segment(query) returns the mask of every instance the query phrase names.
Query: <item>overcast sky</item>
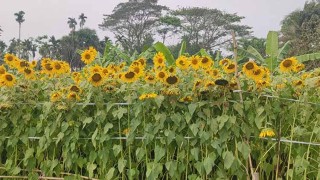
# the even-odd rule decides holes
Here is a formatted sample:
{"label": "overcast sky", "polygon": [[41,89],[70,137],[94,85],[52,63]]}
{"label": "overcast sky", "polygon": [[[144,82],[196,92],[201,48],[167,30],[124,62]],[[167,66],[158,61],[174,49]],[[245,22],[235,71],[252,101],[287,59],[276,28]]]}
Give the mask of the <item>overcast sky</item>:
{"label": "overcast sky", "polygon": [[[15,20],[14,14],[22,9],[25,13],[25,21],[22,25],[22,39],[30,37],[36,37],[40,35],[54,35],[58,38],[71,32],[67,23],[68,17],[78,18],[79,14],[84,13],[88,18],[85,27],[93,28],[97,30],[98,34],[101,38],[106,35],[110,36],[110,34],[99,29],[98,24],[102,23],[103,14],[110,14],[115,6],[121,2],[125,2],[128,0],[0,0],[0,25],[3,31],[0,40],[7,42],[11,39],[18,36],[18,24]],[[240,16],[244,16],[243,24],[251,26],[255,36],[260,37],[266,37],[268,30],[280,30],[280,23],[284,16],[297,9],[302,9],[304,4],[308,0],[158,0],[159,4],[168,6],[172,9],[176,9],[180,7],[203,7],[216,8],[231,13],[236,13]]]}

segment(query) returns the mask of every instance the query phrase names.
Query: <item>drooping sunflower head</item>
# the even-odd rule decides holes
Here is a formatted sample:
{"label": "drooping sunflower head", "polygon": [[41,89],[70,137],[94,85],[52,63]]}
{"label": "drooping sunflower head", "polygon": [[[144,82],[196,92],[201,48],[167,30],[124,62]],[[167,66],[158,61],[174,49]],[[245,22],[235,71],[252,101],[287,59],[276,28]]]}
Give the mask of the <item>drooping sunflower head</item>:
{"label": "drooping sunflower head", "polygon": [[285,59],[280,63],[280,71],[286,73],[284,72],[289,72],[293,71],[295,66],[298,64],[298,60],[294,57],[289,58]]}
{"label": "drooping sunflower head", "polygon": [[159,67],[164,67],[166,62],[166,60],[164,54],[162,52],[158,52],[153,58],[154,67],[157,69]]}
{"label": "drooping sunflower head", "polygon": [[62,97],[62,96],[61,92],[55,92],[51,94],[50,100],[51,102],[55,102],[59,101]]}
{"label": "drooping sunflower head", "polygon": [[34,79],[35,77],[35,73],[33,69],[27,67],[23,69],[23,73],[26,79]]}
{"label": "drooping sunflower head", "polygon": [[7,73],[2,74],[0,77],[0,84],[4,86],[11,87],[15,85],[16,81],[16,79],[14,75],[6,72]]}
{"label": "drooping sunflower head", "polygon": [[305,65],[303,64],[297,63],[299,64],[296,64],[293,68],[294,73],[295,72],[299,72],[303,70],[304,68],[305,70]]}
{"label": "drooping sunflower head", "polygon": [[126,72],[125,72],[121,75],[121,79],[123,82],[130,83],[134,82],[138,80],[138,76],[137,75],[134,71],[130,70]]}
{"label": "drooping sunflower head", "polygon": [[156,83],[156,79],[153,75],[149,74],[148,73],[145,77],[145,81],[149,84],[155,84]]}
{"label": "drooping sunflower head", "polygon": [[265,74],[265,70],[264,72],[263,68],[259,67],[257,68],[253,71],[253,72],[251,77],[256,81],[257,81],[261,80],[264,76]]}
{"label": "drooping sunflower head", "polygon": [[72,92],[77,93],[81,93],[81,91],[82,91],[78,85],[73,85],[71,86],[70,86],[69,90]]}
{"label": "drooping sunflower head", "polygon": [[202,58],[201,60],[200,56],[196,55],[195,56],[191,56],[189,59],[191,67],[196,70],[199,69],[201,62]]}
{"label": "drooping sunflower head", "polygon": [[297,80],[293,81],[293,86],[298,87],[303,87],[304,85],[304,81],[300,80]]}
{"label": "drooping sunflower head", "polygon": [[205,82],[205,87],[207,88],[211,88],[215,86],[215,82],[210,80],[209,80]]}
{"label": "drooping sunflower head", "polygon": [[0,77],[1,75],[6,73],[6,69],[3,64],[2,66],[1,64],[0,69]]}
{"label": "drooping sunflower head", "polygon": [[88,80],[92,85],[96,87],[102,85],[104,81],[104,77],[102,73],[98,72],[94,73],[93,73],[89,76]]}
{"label": "drooping sunflower head", "polygon": [[170,85],[174,85],[178,84],[179,80],[179,78],[175,75],[171,75],[165,78],[165,84]]}
{"label": "drooping sunflower head", "polygon": [[225,70],[225,73],[230,74],[235,72],[236,66],[234,62],[229,62],[228,65],[224,66],[223,67],[224,72]]}
{"label": "drooping sunflower head", "polygon": [[204,69],[212,68],[211,67],[213,63],[213,60],[209,57],[207,56],[205,56],[201,58],[201,61],[200,66]]}
{"label": "drooping sunflower head", "polygon": [[78,94],[74,92],[70,92],[67,97],[68,100],[75,101],[79,101],[80,99],[79,95]]}
{"label": "drooping sunflower head", "polygon": [[220,59],[219,64],[221,67],[229,65],[230,62],[231,64],[231,60],[227,58],[225,58],[221,60]]}

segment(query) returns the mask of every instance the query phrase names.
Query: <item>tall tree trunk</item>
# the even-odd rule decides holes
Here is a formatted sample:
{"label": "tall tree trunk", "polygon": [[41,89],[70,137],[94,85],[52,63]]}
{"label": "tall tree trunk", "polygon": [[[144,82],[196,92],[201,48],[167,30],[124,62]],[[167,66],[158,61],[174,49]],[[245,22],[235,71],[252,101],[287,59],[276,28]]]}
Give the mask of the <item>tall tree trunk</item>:
{"label": "tall tree trunk", "polygon": [[18,45],[18,57],[20,58],[21,44],[20,40],[21,36],[21,23],[19,23],[19,32]]}

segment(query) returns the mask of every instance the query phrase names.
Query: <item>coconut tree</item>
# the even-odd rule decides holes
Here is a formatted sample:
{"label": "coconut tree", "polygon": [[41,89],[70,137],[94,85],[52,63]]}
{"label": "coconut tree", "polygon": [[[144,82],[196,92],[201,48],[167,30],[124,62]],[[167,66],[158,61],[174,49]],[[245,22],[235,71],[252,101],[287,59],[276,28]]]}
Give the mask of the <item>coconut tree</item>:
{"label": "coconut tree", "polygon": [[75,19],[76,18],[69,18],[71,17],[67,18],[70,19],[66,22],[69,24],[69,28],[73,31],[71,32],[74,32],[76,27],[77,23]]}
{"label": "coconut tree", "polygon": [[3,32],[2,28],[1,30],[1,25],[0,27],[0,35],[1,37],[1,32]]}
{"label": "coconut tree", "polygon": [[85,13],[81,13],[78,19],[80,20],[80,24],[78,25],[80,25],[80,29],[82,29],[85,23],[87,18],[84,14]]}

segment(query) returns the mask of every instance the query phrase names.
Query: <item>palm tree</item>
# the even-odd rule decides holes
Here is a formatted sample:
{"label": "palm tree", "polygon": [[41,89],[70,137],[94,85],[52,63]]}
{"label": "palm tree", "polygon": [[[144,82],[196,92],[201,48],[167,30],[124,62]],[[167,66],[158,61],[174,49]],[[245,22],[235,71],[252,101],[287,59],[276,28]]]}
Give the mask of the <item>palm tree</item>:
{"label": "palm tree", "polygon": [[87,18],[84,14],[85,13],[81,13],[78,19],[80,20],[80,24],[78,25],[80,25],[80,29],[82,29],[85,23]]}
{"label": "palm tree", "polygon": [[20,54],[20,45],[21,31],[21,24],[25,21],[24,16],[25,12],[23,11],[18,11],[20,12],[13,14],[16,16],[16,20],[19,24],[19,31],[18,46],[19,46],[18,49],[19,49],[18,52],[18,57]]}
{"label": "palm tree", "polygon": [[19,24],[19,39],[17,40],[20,40],[21,34],[21,24],[25,21],[24,16],[25,12],[23,11],[18,11],[20,12],[13,14],[16,16],[16,20]]}
{"label": "palm tree", "polygon": [[1,37],[1,32],[3,32],[2,28],[1,30],[1,25],[0,27],[0,35]]}
{"label": "palm tree", "polygon": [[68,20],[69,19],[67,23],[69,24],[69,28],[73,31],[71,32],[74,32],[76,27],[77,23],[75,19],[76,18],[70,18],[69,16]]}

